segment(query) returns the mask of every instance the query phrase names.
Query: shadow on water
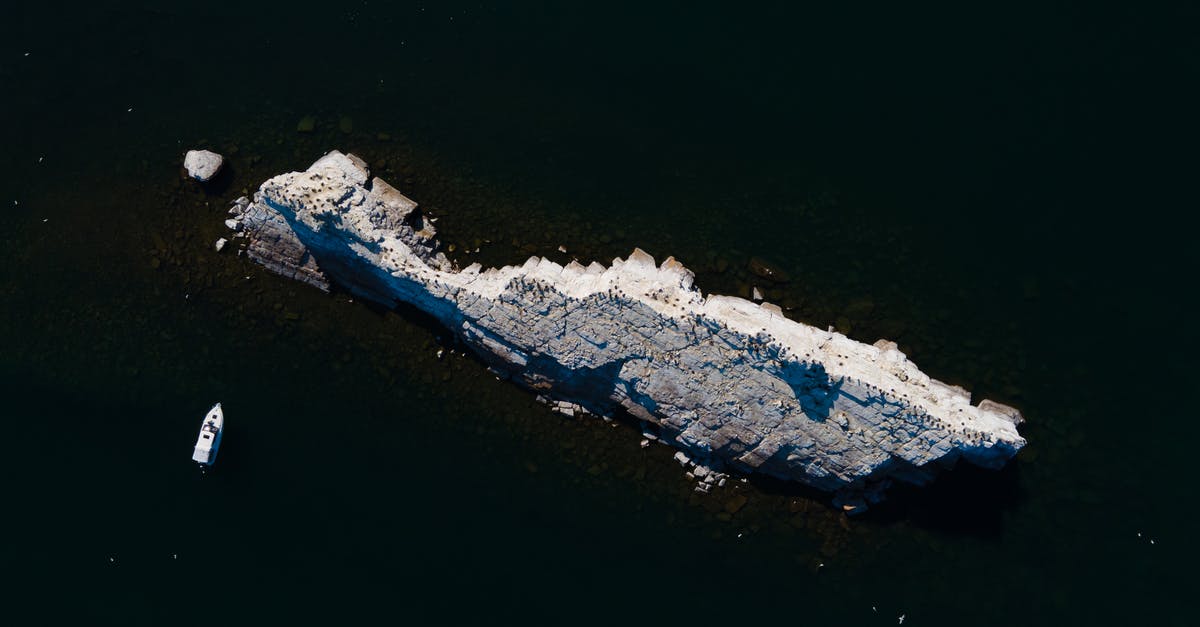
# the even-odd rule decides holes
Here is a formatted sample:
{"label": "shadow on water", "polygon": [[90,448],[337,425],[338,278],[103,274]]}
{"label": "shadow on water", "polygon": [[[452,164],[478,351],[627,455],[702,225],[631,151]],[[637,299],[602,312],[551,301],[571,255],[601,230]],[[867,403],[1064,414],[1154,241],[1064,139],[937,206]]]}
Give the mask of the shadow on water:
{"label": "shadow on water", "polygon": [[[354,299],[355,303],[370,312],[380,320],[387,318],[389,314],[397,316],[407,324],[423,330],[429,339],[442,348],[458,349],[485,368],[486,364],[471,351],[466,350],[466,345],[462,343],[456,335],[434,316],[409,303],[397,300],[390,306],[360,294],[356,294],[336,283],[331,283],[329,292],[334,297]],[[322,264],[328,265],[328,261],[322,261]]]}
{"label": "shadow on water", "polygon": [[[1019,463],[1009,463],[1001,470],[991,470],[960,462],[956,467],[943,471],[929,485],[921,486],[897,482],[886,491],[885,500],[853,519],[859,522],[874,525],[907,523],[949,535],[996,539],[1002,538],[1004,517],[1014,512],[1026,501],[1026,495],[1020,484]],[[748,477],[750,484],[764,494],[803,499],[820,503],[833,510],[831,494],[796,482],[757,474]]]}
{"label": "shadow on water", "polygon": [[904,521],[949,535],[1001,539],[1005,516],[1018,510],[1027,498],[1020,479],[1020,463],[1013,461],[1000,470],[991,470],[964,463],[941,473],[931,484],[924,486],[898,484],[891,487],[884,502],[871,508],[861,517],[865,521],[886,524]]}
{"label": "shadow on water", "polygon": [[[226,159],[223,164],[217,175],[208,181],[199,184],[206,197],[219,198],[225,197],[233,186],[238,176],[238,172],[231,159]],[[185,171],[181,170],[181,176],[190,180]]]}
{"label": "shadow on water", "polygon": [[750,484],[759,491],[765,494],[787,497],[800,498],[821,503],[832,510],[831,494],[800,483],[760,474],[755,474],[747,477]]}

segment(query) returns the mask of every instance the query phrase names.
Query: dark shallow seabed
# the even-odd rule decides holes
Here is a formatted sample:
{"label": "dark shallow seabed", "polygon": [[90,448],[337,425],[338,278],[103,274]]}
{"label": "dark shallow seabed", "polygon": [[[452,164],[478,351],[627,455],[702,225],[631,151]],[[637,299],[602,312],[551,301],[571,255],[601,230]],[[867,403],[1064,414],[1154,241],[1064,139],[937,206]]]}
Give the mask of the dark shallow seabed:
{"label": "dark shallow seabed", "polygon": [[[1185,595],[1193,570],[1190,462],[1196,422],[1195,327],[1185,312],[1196,281],[1184,182],[1195,174],[1189,98],[1198,70],[1192,14],[1052,5],[802,8],[780,5],[414,5],[374,2],[168,8],[97,3],[67,10],[41,3],[7,8],[0,41],[0,388],[2,392],[4,624],[589,623],[897,624],[913,625],[1194,624]],[[927,373],[1023,410],[1028,447],[999,473],[961,466],[924,489],[896,488],[887,504],[848,520],[820,494],[757,478],[698,496],[664,445],[642,449],[634,426],[560,417],[457,351],[445,332],[413,310],[386,311],[270,275],[230,250],[213,252],[230,200],[335,148],[356,153],[431,212],[458,262],[519,263],[531,254],[605,261],[638,247],[685,262],[705,292],[744,294],[755,284],[796,319],[868,341],[890,337]],[[215,400],[225,404],[228,429],[217,466],[205,476],[188,459],[200,418]],[[227,170],[205,189],[181,176],[182,152],[197,146],[226,154]],[[775,263],[791,280],[766,284],[747,269],[753,256]],[[296,132],[303,116],[316,116],[314,132]]]}

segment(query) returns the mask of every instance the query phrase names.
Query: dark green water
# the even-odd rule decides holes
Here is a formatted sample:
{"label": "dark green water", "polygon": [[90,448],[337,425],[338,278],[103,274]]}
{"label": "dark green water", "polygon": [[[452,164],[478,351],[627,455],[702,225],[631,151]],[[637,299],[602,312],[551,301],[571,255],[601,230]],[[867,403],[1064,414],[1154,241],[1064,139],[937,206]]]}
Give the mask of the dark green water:
{"label": "dark green water", "polygon": [[[68,11],[40,4],[7,9],[1,37],[0,388],[3,392],[5,624],[393,623],[725,621],[812,624],[997,625],[1189,623],[1184,587],[1192,568],[1190,501],[1195,335],[1186,306],[1195,275],[1184,183],[1192,172],[1189,91],[1196,83],[1195,13],[1049,5],[799,8],[788,5],[407,5],[375,3],[166,9],[97,3]],[[432,212],[460,262],[515,263],[532,254],[606,260],[637,247],[687,263],[702,290],[737,294],[756,284],[797,319],[868,341],[889,337],[928,373],[1024,410],[1029,446],[1001,473],[961,467],[924,490],[897,489],[887,505],[848,521],[818,495],[757,479],[699,498],[663,446],[641,450],[633,428],[560,418],[460,354],[436,358],[446,334],[412,311],[384,312],[273,277],[241,258],[212,251],[229,201],[273,174],[303,168],[332,147],[357,153]],[[188,458],[200,416],[217,399],[226,407],[229,431],[214,471],[202,477]],[[182,152],[202,145],[227,155],[229,171],[207,191],[180,177]],[[756,255],[787,271],[790,282],[766,286],[747,270]],[[295,130],[306,114],[318,120],[311,134]]]}

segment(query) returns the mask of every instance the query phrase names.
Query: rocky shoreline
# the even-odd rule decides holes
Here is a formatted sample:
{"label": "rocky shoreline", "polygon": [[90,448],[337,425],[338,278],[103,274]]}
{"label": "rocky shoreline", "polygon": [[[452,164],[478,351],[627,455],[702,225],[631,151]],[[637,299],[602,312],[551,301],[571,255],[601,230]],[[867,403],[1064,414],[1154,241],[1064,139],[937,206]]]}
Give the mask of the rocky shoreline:
{"label": "rocky shoreline", "polygon": [[606,417],[622,412],[652,427],[655,436],[683,451],[685,464],[695,460],[704,486],[724,480],[723,471],[767,474],[836,493],[835,502],[848,512],[863,511],[894,478],[920,484],[960,458],[987,467],[1000,467],[1026,443],[1016,430],[1021,418],[1017,410],[988,400],[972,406],[968,392],[927,377],[887,340],[869,345],[787,319],[776,305],[702,293],[692,285],[692,273],[671,257],[660,265],[640,249],[606,267],[597,263],[561,265],[535,256],[520,266],[456,268],[439,250],[434,226],[409,199],[370,172],[363,160],[333,151],[302,172],[284,174],[265,181],[252,199],[238,199],[227,222],[247,256],[273,271],[328,291],[334,283],[357,295],[391,307],[402,301],[419,307],[450,329],[497,373],[539,393],[560,412],[582,410]]}

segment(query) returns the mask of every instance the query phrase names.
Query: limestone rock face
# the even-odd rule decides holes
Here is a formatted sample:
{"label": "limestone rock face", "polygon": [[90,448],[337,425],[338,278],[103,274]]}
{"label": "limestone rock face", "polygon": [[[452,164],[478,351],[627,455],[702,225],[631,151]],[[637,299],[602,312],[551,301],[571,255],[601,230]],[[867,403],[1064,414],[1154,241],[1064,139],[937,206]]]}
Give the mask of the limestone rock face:
{"label": "limestone rock face", "polygon": [[223,164],[223,157],[219,154],[206,150],[190,150],[185,154],[184,166],[190,177],[202,182],[207,182],[218,173]]}
{"label": "limestone rock face", "polygon": [[887,340],[870,345],[787,319],[775,305],[703,293],[693,285],[693,274],[672,257],[659,264],[641,249],[608,265],[571,263],[565,266],[534,256],[518,267],[456,269],[437,249],[436,232],[409,198],[370,173],[360,158],[333,151],[304,171],[280,175],[263,183],[251,201],[241,198],[232,210],[234,227],[246,237],[248,256],[276,272],[327,290],[333,281],[356,294],[390,306],[402,301],[419,307],[453,330],[489,364],[530,389],[605,416],[621,411],[657,427],[659,437],[692,456],[742,472],[759,472],[839,493],[835,502],[854,512],[877,498],[892,477],[920,484],[960,458],[988,467],[1000,467],[1026,443],[1016,429],[1022,418],[1017,410],[988,400],[973,406],[965,390],[929,378]]}

